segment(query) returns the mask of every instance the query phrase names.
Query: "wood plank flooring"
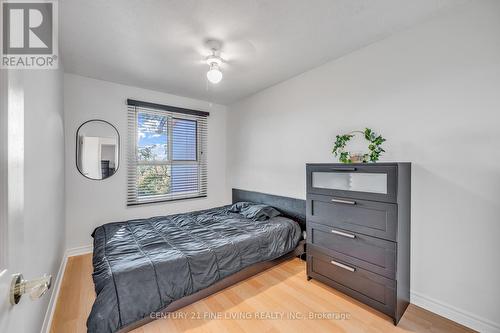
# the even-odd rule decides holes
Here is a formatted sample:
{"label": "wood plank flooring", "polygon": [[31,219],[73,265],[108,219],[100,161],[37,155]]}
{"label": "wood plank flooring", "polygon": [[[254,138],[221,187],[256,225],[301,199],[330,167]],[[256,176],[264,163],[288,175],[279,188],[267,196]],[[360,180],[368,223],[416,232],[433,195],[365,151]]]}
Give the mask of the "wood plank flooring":
{"label": "wood plank flooring", "polygon": [[[292,259],[233,286],[173,313],[170,318],[159,319],[133,331],[134,333],[219,332],[354,332],[378,332],[382,333],[425,332],[439,333],[444,332],[473,332],[467,328],[413,305],[409,307],[398,326],[394,326],[390,318],[314,280],[306,281],[305,263],[298,259]],[[86,321],[95,297],[94,288],[91,276],[92,270],[91,255],[69,257],[60,291],[50,332],[55,333],[86,333]],[[323,316],[337,316],[337,318],[327,318]],[[315,315],[315,319],[308,318]]]}

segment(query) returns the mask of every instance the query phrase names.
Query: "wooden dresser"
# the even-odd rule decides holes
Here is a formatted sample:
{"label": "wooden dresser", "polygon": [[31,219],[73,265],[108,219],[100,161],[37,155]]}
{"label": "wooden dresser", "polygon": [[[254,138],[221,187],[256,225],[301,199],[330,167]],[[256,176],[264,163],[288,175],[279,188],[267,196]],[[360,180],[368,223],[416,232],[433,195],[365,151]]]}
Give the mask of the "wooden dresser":
{"label": "wooden dresser", "polygon": [[313,278],[335,288],[352,297],[392,317],[396,325],[407,308],[410,298],[410,221],[411,163],[377,163],[375,164],[307,164],[307,271],[308,279]]}

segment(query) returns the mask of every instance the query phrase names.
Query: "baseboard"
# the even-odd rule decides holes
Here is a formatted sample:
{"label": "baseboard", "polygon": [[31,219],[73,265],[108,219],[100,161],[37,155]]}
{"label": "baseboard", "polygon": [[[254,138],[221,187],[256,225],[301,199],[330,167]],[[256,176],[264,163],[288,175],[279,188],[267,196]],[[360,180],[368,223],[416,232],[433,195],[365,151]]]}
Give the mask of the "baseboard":
{"label": "baseboard", "polygon": [[49,333],[51,325],[60,289],[66,266],[67,262],[67,258],[66,254],[64,254],[56,277],[55,282],[52,287],[53,288],[45,316],[42,327],[41,333]]}
{"label": "baseboard", "polygon": [[472,314],[466,311],[457,308],[453,306],[416,292],[412,291],[411,294],[411,303],[460,324],[482,333],[500,333],[500,323],[495,323],[489,320]]}
{"label": "baseboard", "polygon": [[87,245],[73,248],[69,249],[66,250],[66,256],[68,257],[80,255],[90,253],[92,253],[93,249],[93,246],[90,244],[91,245]]}
{"label": "baseboard", "polygon": [[67,263],[69,257],[74,256],[91,253],[93,249],[92,245],[88,245],[75,248],[67,249],[64,254],[53,286],[53,290],[49,302],[45,316],[41,331],[41,333],[49,333],[51,326],[55,309],[61,286],[64,275],[65,270]]}

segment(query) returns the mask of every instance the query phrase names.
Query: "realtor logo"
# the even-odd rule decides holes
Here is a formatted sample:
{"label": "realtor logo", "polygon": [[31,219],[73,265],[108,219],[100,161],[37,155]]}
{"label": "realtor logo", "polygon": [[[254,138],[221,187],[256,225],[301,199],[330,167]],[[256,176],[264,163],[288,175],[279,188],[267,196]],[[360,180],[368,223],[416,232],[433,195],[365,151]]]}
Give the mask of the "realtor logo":
{"label": "realtor logo", "polygon": [[2,55],[1,68],[30,69],[52,69],[57,68],[58,58],[56,53],[57,49],[57,2],[53,0],[32,1],[28,2],[11,0],[1,2],[2,12]]}

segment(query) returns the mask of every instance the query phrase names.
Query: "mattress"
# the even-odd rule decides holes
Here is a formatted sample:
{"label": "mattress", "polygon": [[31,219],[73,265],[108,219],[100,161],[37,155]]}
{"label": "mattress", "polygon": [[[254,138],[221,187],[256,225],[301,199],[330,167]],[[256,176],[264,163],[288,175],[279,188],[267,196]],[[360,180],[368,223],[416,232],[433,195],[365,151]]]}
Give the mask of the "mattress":
{"label": "mattress", "polygon": [[275,259],[295,249],[301,237],[300,226],[293,220],[280,216],[264,221],[255,221],[229,211],[229,205],[203,211],[105,224],[94,231],[93,277],[96,294],[96,299],[87,322],[88,332],[114,332],[165,308],[174,301],[203,289],[230,275],[256,263]]}

